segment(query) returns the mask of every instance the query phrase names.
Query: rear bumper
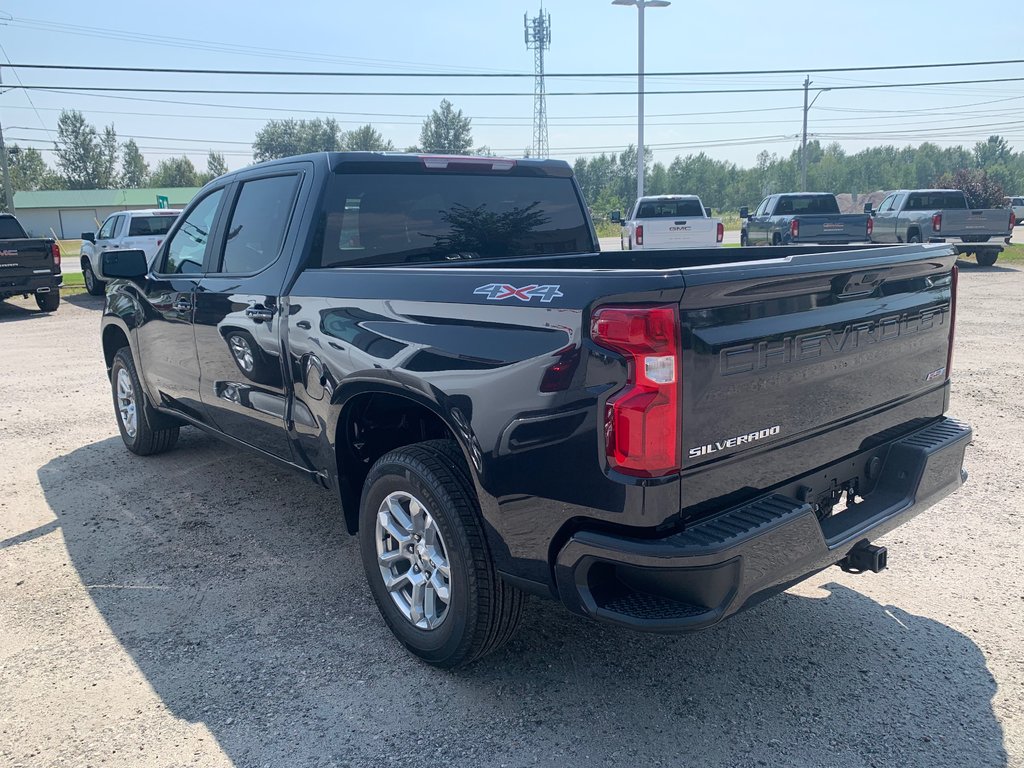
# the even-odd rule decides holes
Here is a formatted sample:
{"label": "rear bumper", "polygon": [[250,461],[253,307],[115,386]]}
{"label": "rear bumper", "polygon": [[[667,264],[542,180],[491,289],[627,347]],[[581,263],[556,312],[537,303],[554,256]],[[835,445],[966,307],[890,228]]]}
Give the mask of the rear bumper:
{"label": "rear bumper", "polygon": [[0,299],[18,296],[59,290],[62,283],[62,277],[60,273],[55,274],[47,273],[47,274],[16,276],[8,276],[0,275]]}
{"label": "rear bumper", "polygon": [[889,444],[874,489],[865,499],[820,523],[811,505],[778,493],[768,494],[740,507],[730,509],[665,538],[643,539],[592,531],[577,531],[556,556],[555,574],[559,595],[570,611],[646,631],[680,632],[703,629],[841,560],[857,544],[884,535],[955,490],[967,479],[962,467],[964,453],[973,433],[968,425],[946,418]]}

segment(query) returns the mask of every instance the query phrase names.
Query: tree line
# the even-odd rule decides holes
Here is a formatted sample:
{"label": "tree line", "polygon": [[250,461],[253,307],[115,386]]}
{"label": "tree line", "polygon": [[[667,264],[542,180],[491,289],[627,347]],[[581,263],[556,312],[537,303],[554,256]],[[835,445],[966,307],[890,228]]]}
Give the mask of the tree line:
{"label": "tree line", "polygon": [[[860,194],[904,188],[953,187],[966,191],[973,207],[1001,206],[1003,195],[1024,192],[1024,152],[1013,152],[1004,137],[993,136],[969,149],[959,146],[943,148],[928,142],[915,147],[874,146],[849,155],[837,142],[823,147],[817,140],[807,143],[807,187],[813,191]],[[796,150],[786,157],[762,150],[753,167],[743,168],[734,163],[709,157],[705,152],[676,157],[670,164],[646,162],[645,194],[699,194],[706,206],[721,210],[736,210],[742,206],[754,207],[767,194],[800,190],[800,152]],[[636,179],[636,148],[632,144],[623,152],[576,159],[573,168],[587,202],[596,217],[601,217],[614,210],[626,211],[635,201]]]}
{"label": "tree line", "polygon": [[[1024,192],[1024,152],[1013,152],[1005,138],[995,135],[969,149],[960,146],[943,148],[927,142],[915,147],[876,146],[849,155],[837,142],[823,146],[816,140],[807,143],[808,188],[817,191],[862,194],[907,187],[953,186],[964,189],[977,207],[1001,203],[1002,195]],[[54,152],[57,166],[50,169],[39,150],[12,145],[6,148],[14,190],[22,191],[46,189],[94,189],[199,186],[228,171],[223,154],[210,150],[203,172],[186,156],[165,158],[151,169],[133,138],[121,143],[112,124],[99,129],[87,122],[81,112],[67,109],[59,115]],[[647,194],[698,193],[707,206],[726,211],[755,205],[768,193],[798,190],[801,158],[797,149],[787,156],[761,151],[752,167],[745,168],[729,161],[713,159],[704,152],[677,157],[669,164],[653,162],[649,148],[646,154],[645,190]],[[396,145],[370,124],[346,131],[332,117],[307,120],[270,120],[255,134],[253,160],[261,161],[310,152],[350,150],[393,151]],[[586,201],[597,218],[615,210],[626,211],[635,200],[637,148],[632,144],[622,152],[576,158],[573,167]],[[492,154],[487,146],[474,146],[471,120],[445,98],[423,121],[418,144],[404,151],[446,154]]]}

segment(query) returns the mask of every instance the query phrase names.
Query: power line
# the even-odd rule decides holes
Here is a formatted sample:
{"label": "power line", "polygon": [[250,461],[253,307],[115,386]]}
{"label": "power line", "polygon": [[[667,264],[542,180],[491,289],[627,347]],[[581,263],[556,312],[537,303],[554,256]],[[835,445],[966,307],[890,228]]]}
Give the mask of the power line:
{"label": "power line", "polygon": [[[514,79],[535,78],[535,73],[517,72],[434,72],[412,71],[397,72],[355,71],[223,69],[46,64],[25,63],[12,63],[8,66],[27,69],[110,72],[258,76],[278,77],[285,76],[321,77],[398,78],[446,78],[469,79],[485,78]],[[816,67],[766,70],[723,70],[658,72],[646,73],[644,77],[699,77],[807,74],[935,69],[1022,64],[1024,59],[997,60],[849,67]],[[558,73],[546,73],[546,77],[579,79],[620,77],[636,78],[636,72],[562,72]]]}
{"label": "power line", "polygon": [[[33,85],[9,86],[14,89],[45,91],[113,93],[147,93],[223,95],[292,96],[332,96],[423,97],[528,97],[534,94],[526,92],[419,92],[381,91],[318,91],[173,88],[51,85]],[[815,89],[835,91],[863,90],[1005,83],[1024,81],[1024,77],[1007,77],[963,80],[902,83],[883,83],[837,86]],[[645,90],[646,95],[740,94],[802,92],[803,87],[773,87],[766,88],[666,90]],[[614,91],[572,91],[548,92],[547,96],[620,96],[637,95],[637,90],[618,90]]]}

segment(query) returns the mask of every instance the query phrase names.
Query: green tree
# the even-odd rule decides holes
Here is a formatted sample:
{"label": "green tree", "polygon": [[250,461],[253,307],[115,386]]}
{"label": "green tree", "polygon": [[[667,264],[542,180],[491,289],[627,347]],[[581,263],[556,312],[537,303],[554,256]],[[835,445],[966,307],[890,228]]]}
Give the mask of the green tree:
{"label": "green tree", "polygon": [[342,149],[342,133],[336,120],[316,118],[312,120],[272,120],[267,123],[257,133],[253,146],[254,160],[263,161],[314,152],[327,151],[337,151]]}
{"label": "green tree", "polygon": [[148,164],[133,139],[129,139],[121,147],[121,175],[122,185],[126,188],[142,188],[148,185],[150,172]]}
{"label": "green tree", "polygon": [[386,139],[372,125],[368,124],[343,134],[342,141],[343,149],[351,151],[394,151],[395,147],[391,141]]}
{"label": "green tree", "polygon": [[200,186],[200,177],[192,161],[186,156],[168,158],[159,162],[151,177],[150,182],[154,187],[189,187]]}
{"label": "green tree", "polygon": [[47,165],[41,153],[33,148],[23,148],[15,144],[6,147],[12,184],[15,191],[34,191],[42,189],[53,189],[59,182],[54,173]]}
{"label": "green tree", "polygon": [[94,126],[86,122],[82,112],[71,110],[63,110],[58,120],[55,150],[58,170],[65,185],[70,189],[94,189],[100,186],[102,155],[99,137]]}
{"label": "green tree", "polygon": [[473,146],[470,118],[464,116],[462,110],[456,110],[450,101],[443,99],[438,107],[423,122],[420,137],[420,151],[434,153],[460,155],[470,154]]}
{"label": "green tree", "polygon": [[120,148],[113,124],[105,127],[99,138],[98,143],[97,186],[103,189],[111,189],[118,188],[121,183],[121,172],[119,168]]}
{"label": "green tree", "polygon": [[1005,138],[997,135],[992,135],[984,142],[977,142],[973,151],[976,167],[986,170],[998,165],[1004,165],[1010,160],[1012,153],[1011,149]]}
{"label": "green tree", "polygon": [[209,178],[206,180],[211,180],[225,174],[229,171],[224,155],[222,153],[211,150],[208,155],[207,160],[207,170],[206,174]]}

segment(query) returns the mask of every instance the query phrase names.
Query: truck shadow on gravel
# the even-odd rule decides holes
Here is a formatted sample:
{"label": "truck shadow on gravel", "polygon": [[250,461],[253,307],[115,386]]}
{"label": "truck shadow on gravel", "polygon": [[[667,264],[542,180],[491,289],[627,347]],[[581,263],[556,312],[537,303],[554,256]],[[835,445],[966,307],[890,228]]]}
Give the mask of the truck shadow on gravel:
{"label": "truck shadow on gravel", "polygon": [[[441,673],[410,659],[385,628],[365,586],[355,540],[348,537],[331,494],[192,430],[184,430],[178,450],[144,460],[128,455],[117,437],[85,446],[40,467],[38,477],[62,530],[72,563],[109,628],[173,716],[207,726],[236,765],[510,765],[674,765],[1005,766],[1002,730],[991,709],[996,684],[979,649],[968,637],[938,622],[883,605],[838,584],[829,584],[820,599],[785,594],[700,635],[673,637],[636,634],[574,618],[552,603],[531,599],[521,629],[506,648],[463,671]],[[193,754],[186,743],[180,755],[161,755],[168,763],[188,762]]]}

